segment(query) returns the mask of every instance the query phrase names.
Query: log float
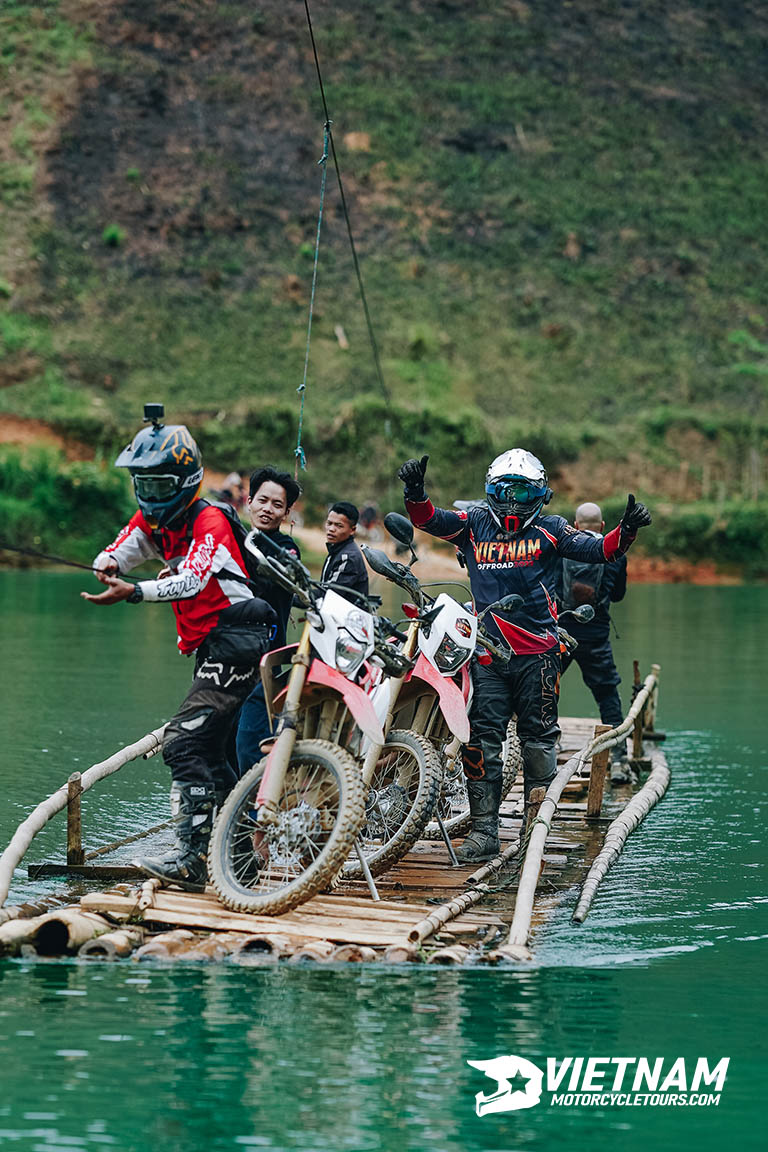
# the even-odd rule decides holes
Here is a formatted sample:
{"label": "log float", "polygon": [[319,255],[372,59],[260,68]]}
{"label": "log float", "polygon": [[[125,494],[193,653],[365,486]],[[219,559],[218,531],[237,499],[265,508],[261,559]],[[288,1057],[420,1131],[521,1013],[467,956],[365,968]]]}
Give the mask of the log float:
{"label": "log float", "polygon": [[[67,950],[80,950],[84,958],[115,959],[131,953],[138,959],[176,958],[207,962],[226,959],[241,963],[262,963],[297,955],[297,962],[331,963],[382,960],[390,964],[429,959],[425,948],[433,948],[437,964],[464,963],[480,958],[486,941],[498,936],[504,924],[496,913],[477,907],[493,890],[489,881],[518,854],[518,835],[509,828],[510,818],[517,819],[522,791],[518,783],[502,807],[502,853],[469,877],[467,870],[446,869],[445,849],[440,843],[422,842],[379,883],[385,899],[376,904],[361,895],[360,885],[344,884],[280,917],[254,917],[232,912],[220,906],[211,892],[201,895],[158,889],[157,882],[147,881],[139,888],[126,884],[84,897],[77,912],[95,914],[103,922],[78,943],[66,933]],[[639,732],[648,700],[656,701],[658,669],[654,667],[621,728],[606,733],[586,720],[563,721],[565,744],[584,746],[575,756],[565,753],[558,758],[567,760],[557,777],[570,819],[564,820],[556,837],[548,842],[565,853],[542,855],[548,830],[538,820],[527,846],[525,865],[530,871],[531,846],[541,837],[536,876],[543,865],[562,872],[576,843],[574,819],[596,825],[601,819],[602,788],[609,748],[628,731]],[[10,858],[27,850],[18,834],[38,822],[44,809],[46,820],[68,802],[79,805],[79,792],[137,756],[150,756],[160,747],[161,728],[85,773],[79,781],[69,782],[27,819],[0,860],[0,897]],[[0,927],[0,949],[32,951],[34,928],[18,929],[9,924],[6,943]],[[445,888],[453,890],[438,908],[424,907],[424,899]],[[0,909],[0,919],[29,915],[35,906],[24,909]],[[67,845],[72,853],[79,847],[76,838]],[[542,817],[549,823],[547,807],[542,807]],[[131,918],[139,921],[138,927],[126,924]],[[467,887],[455,892],[462,879]],[[156,933],[144,944],[147,932]]]}

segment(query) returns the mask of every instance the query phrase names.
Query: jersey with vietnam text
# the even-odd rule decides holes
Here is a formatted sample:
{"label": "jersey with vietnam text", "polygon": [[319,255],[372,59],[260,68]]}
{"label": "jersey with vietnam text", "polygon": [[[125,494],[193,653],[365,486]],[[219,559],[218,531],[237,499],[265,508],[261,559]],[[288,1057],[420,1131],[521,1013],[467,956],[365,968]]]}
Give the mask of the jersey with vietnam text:
{"label": "jersey with vietnam text", "polygon": [[102,567],[110,560],[116,561],[122,574],[151,559],[163,559],[173,571],[166,579],[139,581],[145,601],[171,602],[176,616],[179,648],[184,655],[194,652],[217,623],[221,611],[230,605],[254,596],[245,582],[246,572],[241,553],[226,516],[217,508],[209,506],[197,515],[191,530],[185,521],[179,529],[152,530],[141,512],[137,511],[115,540],[94,561],[94,568]]}
{"label": "jersey with vietnam text", "polygon": [[559,556],[604,563],[623,553],[632,541],[626,536],[623,541],[618,527],[604,537],[596,537],[571,527],[562,516],[540,515],[522,532],[511,538],[502,532],[486,505],[475,505],[461,512],[436,508],[428,498],[420,502],[405,500],[406,509],[413,524],[429,534],[450,541],[464,557],[472,591],[478,612],[506,596],[515,593],[523,597],[523,606],[508,616],[489,612],[483,623],[490,633],[505,640],[516,656],[548,651],[557,644],[555,585],[556,566]]}

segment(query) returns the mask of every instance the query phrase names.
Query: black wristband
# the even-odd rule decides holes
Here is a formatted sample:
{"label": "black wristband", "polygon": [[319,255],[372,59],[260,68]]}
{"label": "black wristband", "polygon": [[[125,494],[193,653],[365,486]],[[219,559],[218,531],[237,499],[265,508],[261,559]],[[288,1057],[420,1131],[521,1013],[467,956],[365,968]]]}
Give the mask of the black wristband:
{"label": "black wristband", "polygon": [[126,602],[133,604],[141,603],[144,599],[141,585],[138,583],[134,585],[133,592],[126,598]]}

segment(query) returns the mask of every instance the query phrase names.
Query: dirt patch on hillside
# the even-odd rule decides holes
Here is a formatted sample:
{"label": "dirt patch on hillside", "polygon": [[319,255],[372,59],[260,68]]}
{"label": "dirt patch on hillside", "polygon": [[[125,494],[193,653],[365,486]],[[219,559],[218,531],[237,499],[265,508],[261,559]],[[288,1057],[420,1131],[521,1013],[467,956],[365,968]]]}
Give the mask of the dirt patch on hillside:
{"label": "dirt patch on hillside", "polygon": [[94,455],[93,449],[84,443],[66,438],[53,430],[42,421],[4,414],[0,420],[0,444],[7,444],[22,447],[50,447],[60,450],[69,461],[79,461],[92,459]]}

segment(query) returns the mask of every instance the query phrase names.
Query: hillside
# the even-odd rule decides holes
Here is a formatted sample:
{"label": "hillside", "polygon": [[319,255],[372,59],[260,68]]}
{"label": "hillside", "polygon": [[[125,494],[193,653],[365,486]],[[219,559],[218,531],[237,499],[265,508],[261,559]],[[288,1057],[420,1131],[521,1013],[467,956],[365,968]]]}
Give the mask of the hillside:
{"label": "hillside", "polygon": [[[479,7],[452,0],[383,0],[375,5],[317,0],[312,9],[335,138],[383,365],[384,391],[374,371],[333,169],[329,168],[304,434],[309,510],[338,494],[393,500],[392,471],[402,456],[430,450],[436,495],[475,495],[488,458],[512,442],[528,444],[548,462],[565,512],[574,498],[612,498],[633,487],[662,511],[653,546],[767,567],[765,491],[768,260],[761,232],[768,212],[766,112],[768,16],[760,4],[696,3],[489,0]],[[111,0],[5,1],[0,12],[0,409],[22,432],[42,420],[54,435],[108,455],[137,425],[144,399],[164,399],[169,414],[190,422],[212,466],[245,469],[265,456],[289,463],[294,455],[319,191],[323,117],[302,2]],[[0,467],[0,503],[20,498]]]}

